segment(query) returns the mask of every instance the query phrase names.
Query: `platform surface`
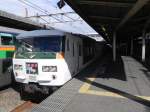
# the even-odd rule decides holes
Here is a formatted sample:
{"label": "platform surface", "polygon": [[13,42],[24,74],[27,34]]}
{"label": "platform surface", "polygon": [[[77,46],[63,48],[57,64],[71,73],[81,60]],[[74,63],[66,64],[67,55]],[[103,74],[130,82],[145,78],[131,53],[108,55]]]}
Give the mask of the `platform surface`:
{"label": "platform surface", "polygon": [[61,88],[55,92],[39,105],[34,107],[31,112],[150,112],[150,70],[149,70],[136,60],[134,58],[126,56],[121,56],[118,60],[118,61],[114,63],[111,58],[111,56],[107,55],[104,59],[96,61],[94,64],[92,64],[80,73],[74,78],[66,84]]}

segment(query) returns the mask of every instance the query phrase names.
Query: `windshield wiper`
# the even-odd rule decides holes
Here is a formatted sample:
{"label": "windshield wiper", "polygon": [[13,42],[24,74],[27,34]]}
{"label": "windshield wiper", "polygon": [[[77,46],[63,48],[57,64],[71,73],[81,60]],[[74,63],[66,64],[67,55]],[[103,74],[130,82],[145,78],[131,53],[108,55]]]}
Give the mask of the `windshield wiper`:
{"label": "windshield wiper", "polygon": [[28,51],[32,52],[33,46],[26,42],[22,40],[21,39],[22,46]]}

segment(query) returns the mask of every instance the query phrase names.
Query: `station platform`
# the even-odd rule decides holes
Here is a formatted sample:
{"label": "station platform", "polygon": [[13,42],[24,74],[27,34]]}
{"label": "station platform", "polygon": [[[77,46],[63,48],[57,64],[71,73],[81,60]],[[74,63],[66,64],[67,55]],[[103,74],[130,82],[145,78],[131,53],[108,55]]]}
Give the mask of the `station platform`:
{"label": "station platform", "polygon": [[51,95],[45,100],[37,106],[33,107],[32,112],[150,112],[150,71],[139,62],[133,58],[132,57],[124,56],[119,57],[117,62],[114,63],[111,58],[112,57],[108,55],[103,59],[101,59],[97,61],[89,66],[70,81]]}

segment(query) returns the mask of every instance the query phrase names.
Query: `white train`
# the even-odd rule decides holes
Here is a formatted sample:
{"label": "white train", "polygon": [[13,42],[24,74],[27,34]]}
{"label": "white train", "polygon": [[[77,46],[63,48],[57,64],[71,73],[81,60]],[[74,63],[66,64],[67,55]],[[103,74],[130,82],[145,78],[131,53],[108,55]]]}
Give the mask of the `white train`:
{"label": "white train", "polygon": [[[13,63],[13,70],[16,82],[22,83],[22,89],[30,93],[31,92],[32,93],[36,91],[40,91],[44,93],[48,93],[49,89],[49,88],[61,86],[65,84],[68,81],[82,69],[95,59],[97,54],[99,54],[96,50],[96,41],[92,39],[85,36],[77,35],[72,34],[56,30],[35,30],[18,35],[17,38],[21,44],[20,45],[14,54]],[[100,48],[99,51],[100,53]]]}

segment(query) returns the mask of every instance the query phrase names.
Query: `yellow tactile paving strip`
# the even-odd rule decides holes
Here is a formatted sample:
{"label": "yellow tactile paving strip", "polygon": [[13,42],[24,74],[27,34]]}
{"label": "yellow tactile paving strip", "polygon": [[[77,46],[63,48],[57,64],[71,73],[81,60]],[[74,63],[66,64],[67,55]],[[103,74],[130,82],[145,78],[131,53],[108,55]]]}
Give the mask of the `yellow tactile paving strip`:
{"label": "yellow tactile paving strip", "polygon": [[[90,90],[90,87],[92,83],[96,78],[96,76],[91,77],[93,78],[87,78],[86,82],[83,84],[79,90],[79,93],[92,95],[103,96],[107,97],[122,98],[127,98],[116,93],[110,92],[98,91],[94,90]],[[135,96],[146,100],[150,101],[150,96],[145,96],[133,95]]]}

